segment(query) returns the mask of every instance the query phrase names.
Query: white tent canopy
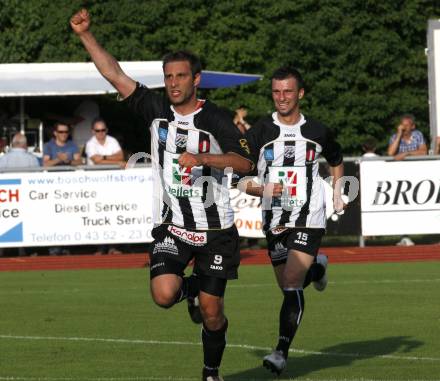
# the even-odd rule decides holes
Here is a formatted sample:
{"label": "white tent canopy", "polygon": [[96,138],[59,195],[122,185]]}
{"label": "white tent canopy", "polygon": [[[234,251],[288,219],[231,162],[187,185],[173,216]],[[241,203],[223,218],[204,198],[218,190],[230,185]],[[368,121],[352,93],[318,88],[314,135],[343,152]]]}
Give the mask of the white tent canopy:
{"label": "white tent canopy", "polygon": [[[0,97],[42,96],[65,95],[93,95],[109,93],[114,93],[115,90],[100,74],[93,63],[32,63],[28,64],[4,64],[0,65]],[[152,88],[163,87],[163,80],[162,65],[161,61],[151,61],[149,62],[120,62],[121,66],[128,75]]]}
{"label": "white tent canopy", "polygon": [[[114,88],[101,76],[93,63],[31,63],[27,64],[0,64],[0,97],[52,96],[57,95],[96,95],[116,92]],[[134,61],[132,62],[120,62],[122,69],[132,78],[151,88],[158,88],[164,86],[163,80],[162,61]],[[261,79],[260,75],[252,75],[203,71],[201,87],[227,87],[241,84]]]}

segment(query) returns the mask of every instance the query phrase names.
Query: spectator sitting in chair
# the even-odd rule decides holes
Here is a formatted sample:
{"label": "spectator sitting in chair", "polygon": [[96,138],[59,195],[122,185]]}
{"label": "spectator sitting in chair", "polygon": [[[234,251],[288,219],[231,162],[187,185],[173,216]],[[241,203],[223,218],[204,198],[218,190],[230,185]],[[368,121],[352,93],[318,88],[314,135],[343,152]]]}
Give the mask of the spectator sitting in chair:
{"label": "spectator sitting in chair", "polygon": [[[400,122],[397,128],[397,133],[393,134],[389,141],[388,152],[388,156],[394,156],[395,160],[402,160],[408,156],[427,155],[427,146],[422,133],[418,130],[416,130],[415,117],[410,114],[401,115]],[[415,243],[407,236],[403,236],[399,242],[395,245],[402,246],[411,246]]]}
{"label": "spectator sitting in chair", "polygon": [[120,145],[116,139],[108,134],[108,129],[105,121],[101,118],[95,118],[92,123],[92,129],[93,137],[88,140],[86,146],[85,150],[87,157],[87,165],[116,164],[121,166],[125,165],[123,152]]}
{"label": "spectator sitting in chair", "polygon": [[[87,157],[87,164],[90,165],[118,164],[122,167],[125,165],[123,152],[117,140],[113,137],[107,134],[108,130],[107,126],[104,120],[98,117],[93,120],[91,125],[93,136],[87,141],[85,150]],[[107,245],[99,245],[94,255],[113,254],[122,254],[122,252],[115,247]]]}
{"label": "spectator sitting in chair", "polygon": [[[0,157],[0,169],[27,168],[40,167],[39,162],[37,158],[33,155],[27,151],[27,141],[26,136],[20,133],[16,133],[13,137],[11,144],[11,149],[4,155]],[[23,256],[26,255],[26,249],[20,247],[18,250],[19,256]],[[0,247],[0,257],[3,256],[4,251]],[[32,248],[28,249],[28,254],[30,253],[29,250],[32,250]]]}
{"label": "spectator sitting in chair", "polygon": [[[69,125],[61,122],[56,122],[54,126],[53,133],[54,137],[43,146],[43,164],[45,167],[58,166],[74,166],[81,165],[82,163],[78,146],[73,141],[69,139],[70,131]],[[56,246],[49,248],[49,255],[53,256],[60,255],[69,255],[71,251],[62,247]]]}
{"label": "spectator sitting in chair", "polygon": [[25,168],[38,167],[40,166],[37,157],[33,155],[27,151],[27,141],[26,136],[20,133],[16,133],[13,137],[11,144],[11,149],[4,155],[0,159],[0,168]]}
{"label": "spectator sitting in chair", "polygon": [[425,140],[422,133],[416,129],[415,118],[412,114],[406,114],[401,116],[397,131],[390,139],[387,153],[390,156],[394,156],[395,160],[402,160],[408,156],[427,155],[427,148]]}
{"label": "spectator sitting in chair", "polygon": [[70,127],[66,124],[57,121],[54,126],[53,133],[54,137],[49,142],[44,145],[43,152],[43,164],[45,167],[66,165],[71,166],[81,165],[82,163],[78,147],[73,141],[69,139]]}

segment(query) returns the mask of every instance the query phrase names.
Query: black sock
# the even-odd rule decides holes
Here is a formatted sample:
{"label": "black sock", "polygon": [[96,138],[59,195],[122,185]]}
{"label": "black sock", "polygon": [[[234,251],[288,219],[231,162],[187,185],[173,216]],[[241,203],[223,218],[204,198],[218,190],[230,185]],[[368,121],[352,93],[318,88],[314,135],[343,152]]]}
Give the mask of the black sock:
{"label": "black sock", "polygon": [[310,267],[306,274],[306,276],[303,285],[303,289],[310,285],[311,282],[315,281],[319,281],[324,275],[326,270],[324,266],[318,263],[314,262]]}
{"label": "black sock", "polygon": [[221,329],[214,331],[209,331],[203,323],[202,332],[202,338],[204,357],[203,380],[210,376],[217,376],[223,354],[226,344],[226,333],[228,326],[228,321],[229,320],[225,319],[225,323]]}
{"label": "black sock", "polygon": [[318,263],[314,262],[316,263],[313,263],[309,270],[311,273],[312,281],[319,281],[325,274],[326,270],[324,266],[322,264]]}
{"label": "black sock", "polygon": [[312,281],[312,273],[311,269],[314,264],[312,264],[312,265],[307,272],[305,278],[303,285],[303,289],[304,289],[308,286],[309,286]]}
{"label": "black sock", "polygon": [[182,278],[182,283],[181,288],[178,292],[176,296],[176,298],[173,304],[179,303],[186,299],[188,297],[193,297],[197,295],[198,295],[199,289],[199,279],[197,275],[195,274],[190,275],[192,276]]}
{"label": "black sock", "polygon": [[190,277],[186,278],[188,279],[188,295],[189,297],[193,297],[198,296],[200,289],[200,280],[197,274],[196,273],[192,273]]}
{"label": "black sock", "polygon": [[284,300],[280,311],[279,322],[279,340],[276,349],[281,351],[286,359],[288,356],[288,351],[302,318],[304,310],[304,300],[303,289],[288,289],[283,291],[284,293]]}

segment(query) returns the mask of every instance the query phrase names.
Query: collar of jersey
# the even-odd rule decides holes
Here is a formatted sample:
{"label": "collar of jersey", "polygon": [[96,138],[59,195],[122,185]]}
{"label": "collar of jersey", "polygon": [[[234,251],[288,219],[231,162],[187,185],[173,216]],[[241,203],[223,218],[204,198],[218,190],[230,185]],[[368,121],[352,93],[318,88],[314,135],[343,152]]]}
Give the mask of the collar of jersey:
{"label": "collar of jersey", "polygon": [[284,127],[288,127],[290,128],[299,126],[303,125],[306,121],[304,116],[301,112],[299,121],[296,123],[291,125],[285,124],[279,121],[278,116],[276,110],[272,115],[273,120],[276,125]]}
{"label": "collar of jersey", "polygon": [[204,103],[205,105],[205,100],[198,99],[197,107],[196,110],[191,113],[183,115],[176,111],[173,105],[170,106],[173,113],[174,113],[180,116],[179,117],[183,118],[187,118],[197,114],[198,113],[202,110]]}

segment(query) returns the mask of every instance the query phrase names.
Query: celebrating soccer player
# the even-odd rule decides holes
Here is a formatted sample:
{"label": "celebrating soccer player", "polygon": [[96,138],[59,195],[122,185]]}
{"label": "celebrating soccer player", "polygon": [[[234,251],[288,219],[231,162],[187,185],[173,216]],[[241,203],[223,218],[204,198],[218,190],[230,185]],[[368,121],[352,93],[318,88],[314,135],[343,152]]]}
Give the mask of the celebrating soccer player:
{"label": "celebrating soccer player", "polygon": [[[201,65],[197,56],[184,50],[166,55],[163,60],[163,68],[166,97],[161,96],[135,81],[125,74],[116,60],[96,40],[90,30],[90,15],[84,8],[71,18],[71,27],[81,40],[99,71],[115,88],[128,106],[143,118],[151,133],[153,170],[159,180],[155,185],[161,201],[155,219],[161,219],[152,232],[154,240],[150,255],[151,294],[155,302],[161,307],[168,308],[187,298],[189,311],[193,322],[203,323],[202,336],[204,357],[203,380],[208,381],[222,380],[218,372],[226,342],[225,336],[229,323],[223,312],[223,300],[227,279],[236,279],[239,260],[238,234],[235,227],[226,182],[222,182],[224,169],[228,167],[239,173],[247,173],[252,167],[247,143],[233,124],[232,119],[209,101],[198,99],[196,93],[201,77]],[[193,257],[195,261],[192,277],[184,277],[184,270]]]}
{"label": "celebrating soccer player", "polygon": [[341,212],[344,206],[338,184],[343,172],[341,148],[333,139],[327,127],[301,113],[299,103],[304,94],[303,78],[295,68],[283,67],[276,70],[272,77],[272,96],[276,111],[272,115],[262,119],[249,130],[246,135],[258,168],[258,184],[251,181],[244,184],[248,193],[263,197],[263,227],[268,243],[269,254],[278,284],[285,296],[279,314],[279,334],[277,348],[270,354],[264,357],[263,365],[272,371],[280,374],[285,367],[289,349],[304,313],[304,298],[303,289],[313,281],[315,288],[321,291],[326,287],[327,281],[326,275],[327,257],[318,253],[322,237],[325,231],[326,221],[324,185],[318,173],[318,159],[321,155],[329,162],[334,188],[334,209]]}

